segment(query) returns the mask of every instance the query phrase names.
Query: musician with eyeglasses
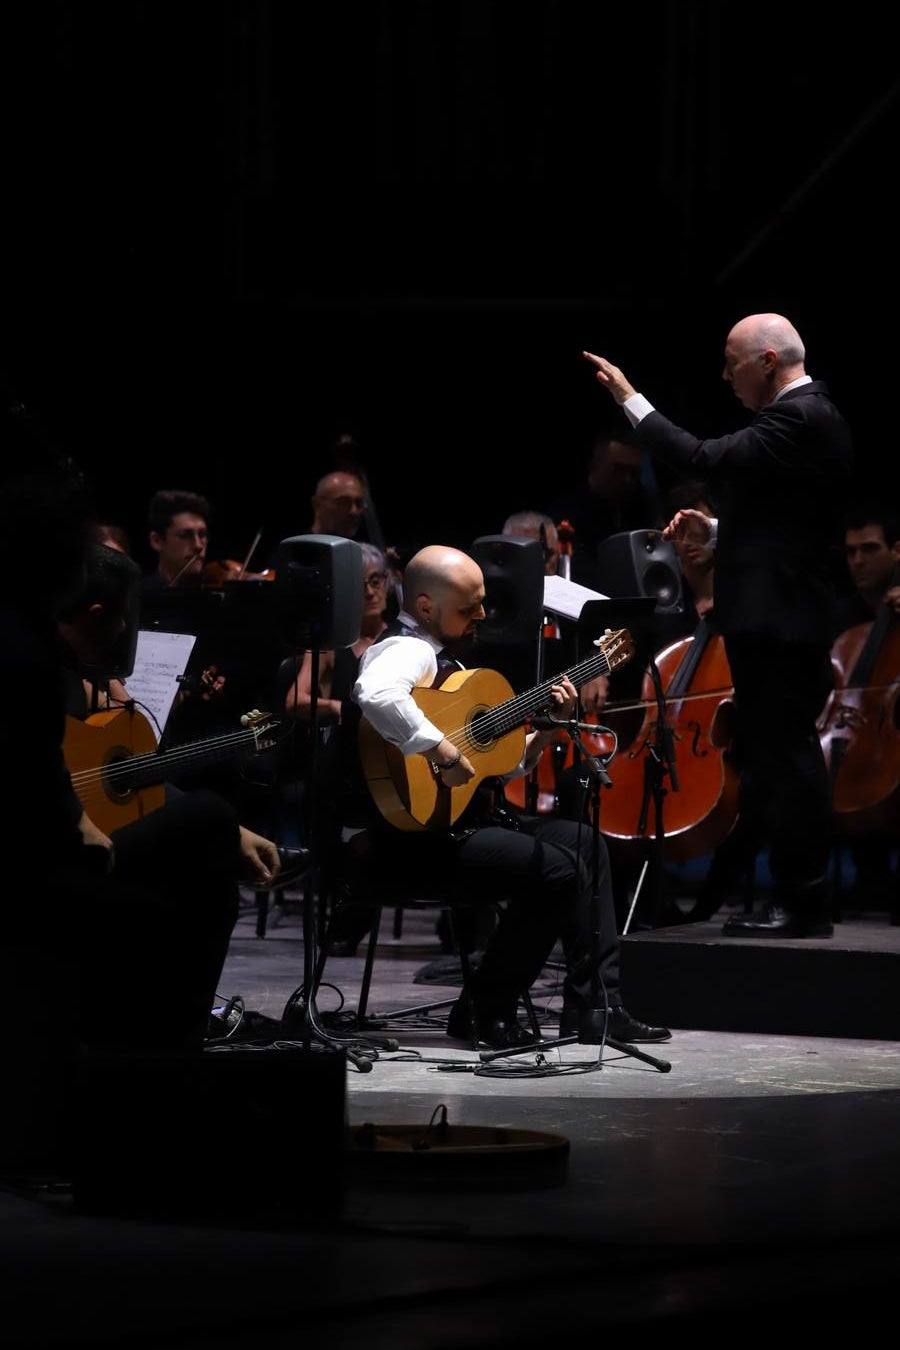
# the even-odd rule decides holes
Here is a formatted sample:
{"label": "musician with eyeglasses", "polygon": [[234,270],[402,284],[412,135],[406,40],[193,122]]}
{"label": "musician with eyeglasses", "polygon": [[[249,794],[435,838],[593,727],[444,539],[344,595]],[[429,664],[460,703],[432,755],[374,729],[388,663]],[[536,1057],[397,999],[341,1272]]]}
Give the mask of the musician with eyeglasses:
{"label": "musician with eyeglasses", "polygon": [[199,588],[202,584],[209,539],[209,527],[212,511],[209,501],[199,493],[177,489],[161,489],[154,494],[148,507],[147,522],[149,547],[156,556],[156,568],[142,579],[142,593],[151,594],[172,588]]}

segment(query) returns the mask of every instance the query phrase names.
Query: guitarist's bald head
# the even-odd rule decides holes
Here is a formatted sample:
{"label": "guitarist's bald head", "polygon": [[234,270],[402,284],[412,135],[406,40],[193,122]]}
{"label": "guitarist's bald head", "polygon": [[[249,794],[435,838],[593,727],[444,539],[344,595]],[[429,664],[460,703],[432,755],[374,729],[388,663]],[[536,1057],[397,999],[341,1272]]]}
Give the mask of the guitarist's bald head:
{"label": "guitarist's bald head", "polygon": [[449,546],[431,545],[423,548],[410,559],[404,570],[403,581],[404,601],[410,612],[418,596],[425,594],[440,601],[451,589],[467,588],[481,584],[483,579],[480,567],[468,554]]}
{"label": "guitarist's bald head", "polygon": [[403,583],[404,609],[415,618],[425,630],[444,640],[462,636],[483,618],[484,581],[481,569],[475,560],[463,551],[444,545],[430,545],[422,549],[409,560],[404,570]]}

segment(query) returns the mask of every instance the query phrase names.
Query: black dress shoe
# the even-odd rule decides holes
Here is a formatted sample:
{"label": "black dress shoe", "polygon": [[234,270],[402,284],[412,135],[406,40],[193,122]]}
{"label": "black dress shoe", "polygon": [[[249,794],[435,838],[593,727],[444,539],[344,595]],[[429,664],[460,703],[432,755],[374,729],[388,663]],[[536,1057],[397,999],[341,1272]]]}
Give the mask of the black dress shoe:
{"label": "black dress shoe", "polygon": [[356,956],[359,944],[357,940],[342,938],[335,938],[330,940],[327,945],[327,955],[334,957],[351,957]]}
{"label": "black dress shoe", "polygon": [[750,914],[734,915],[727,920],[722,929],[722,933],[727,936],[791,938],[831,937],[834,930],[832,921],[818,913],[804,913],[800,911],[787,909],[775,904],[769,904],[761,911]]}
{"label": "black dress shoe", "polygon": [[359,944],[370,932],[373,920],[373,908],[364,904],[348,904],[342,906],[336,911],[329,924],[327,932],[326,950],[329,956],[348,957],[356,955]]}
{"label": "black dress shoe", "polygon": [[629,1043],[648,1043],[669,1041],[672,1032],[666,1027],[648,1025],[633,1017],[621,1004],[610,1005],[608,1017],[603,1009],[598,1008],[585,1011],[577,1009],[564,1009],[560,1020],[559,1037],[577,1035],[580,1044],[600,1044],[605,1037]]}
{"label": "black dress shoe", "polygon": [[[509,1049],[520,1048],[533,1043],[535,1037],[515,1018],[494,1018],[477,1015],[477,1033],[475,1038],[479,1044],[483,1044],[495,1049]],[[472,1025],[467,1003],[463,1000],[458,1000],[451,1009],[447,1020],[446,1035],[472,1042]]]}

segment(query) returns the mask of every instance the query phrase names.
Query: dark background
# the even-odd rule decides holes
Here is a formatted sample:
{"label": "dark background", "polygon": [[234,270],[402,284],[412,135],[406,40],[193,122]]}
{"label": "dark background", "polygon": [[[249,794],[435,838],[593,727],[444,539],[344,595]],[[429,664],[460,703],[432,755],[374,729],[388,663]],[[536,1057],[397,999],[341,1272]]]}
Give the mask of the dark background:
{"label": "dark background", "polygon": [[310,526],[309,497],[339,432],[360,441],[389,543],[468,542],[499,529],[510,510],[543,505],[581,479],[588,442],[616,416],[580,354],[584,347],[607,354],[664,410],[699,433],[721,433],[746,417],[720,376],[725,332],[742,315],[772,308],[790,316],[806,341],[809,373],[826,379],[857,434],[859,486],[894,492],[895,447],[882,430],[895,368],[898,61],[879,6],[856,3],[831,23],[805,5],[782,5],[772,14],[692,0],[612,6],[561,1],[443,3],[50,3],[39,0],[3,11],[5,165],[5,372],[19,398],[92,477],[104,516],[123,522],[143,549],[145,504],[158,486],[203,490],[216,506],[211,554],[241,557],[261,525],[265,548]]}

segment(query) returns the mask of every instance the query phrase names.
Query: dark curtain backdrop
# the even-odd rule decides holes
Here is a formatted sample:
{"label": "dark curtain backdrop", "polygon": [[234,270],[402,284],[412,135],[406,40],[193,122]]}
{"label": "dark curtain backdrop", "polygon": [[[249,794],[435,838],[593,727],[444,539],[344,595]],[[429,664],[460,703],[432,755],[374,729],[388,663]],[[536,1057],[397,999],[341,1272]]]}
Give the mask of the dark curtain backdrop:
{"label": "dark curtain backdrop", "polygon": [[5,373],[9,383],[94,477],[105,514],[126,524],[142,543],[145,502],[157,486],[205,490],[216,504],[214,551],[238,557],[261,526],[266,546],[309,528],[309,496],[338,433],[360,441],[390,543],[470,540],[497,531],[510,510],[542,505],[581,478],[587,444],[615,415],[579,354],[585,345],[610,355],[663,408],[702,433],[737,425],[743,414],[720,379],[723,335],[741,314],[774,307],[794,319],[807,341],[810,373],[824,375],[855,425],[865,479],[890,472],[869,382],[891,364],[896,289],[894,198],[898,86],[893,46],[881,32],[884,8],[862,3],[828,28],[804,5],[782,5],[771,26],[712,0],[662,0],[619,7],[554,0],[379,3],[31,3],[2,19],[7,181]]}

